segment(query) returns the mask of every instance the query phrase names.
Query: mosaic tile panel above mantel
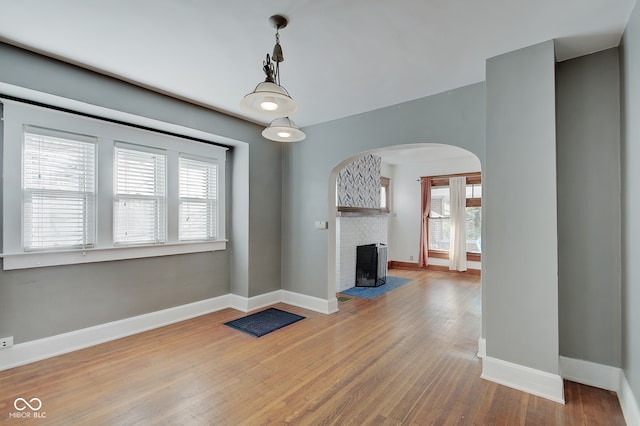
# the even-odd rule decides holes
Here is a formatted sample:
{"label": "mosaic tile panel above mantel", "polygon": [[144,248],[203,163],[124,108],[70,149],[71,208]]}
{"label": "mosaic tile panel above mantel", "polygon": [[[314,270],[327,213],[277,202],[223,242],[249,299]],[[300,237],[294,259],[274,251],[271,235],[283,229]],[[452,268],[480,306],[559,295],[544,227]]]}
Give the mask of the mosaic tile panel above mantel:
{"label": "mosaic tile panel above mantel", "polygon": [[373,208],[379,208],[381,200],[380,196],[381,158],[376,155],[370,154],[359,158],[345,166],[338,174],[337,181],[338,203],[338,207]]}

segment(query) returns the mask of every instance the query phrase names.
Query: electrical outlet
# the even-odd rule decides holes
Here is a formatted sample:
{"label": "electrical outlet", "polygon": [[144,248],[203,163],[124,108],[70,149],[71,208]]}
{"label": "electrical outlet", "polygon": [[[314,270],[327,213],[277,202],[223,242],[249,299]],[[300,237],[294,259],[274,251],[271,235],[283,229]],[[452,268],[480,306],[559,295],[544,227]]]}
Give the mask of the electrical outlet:
{"label": "electrical outlet", "polygon": [[0,338],[0,349],[2,349],[9,348],[13,346],[13,336],[9,336],[11,337],[4,337]]}
{"label": "electrical outlet", "polygon": [[410,256],[410,260],[413,261],[414,260],[414,256]]}

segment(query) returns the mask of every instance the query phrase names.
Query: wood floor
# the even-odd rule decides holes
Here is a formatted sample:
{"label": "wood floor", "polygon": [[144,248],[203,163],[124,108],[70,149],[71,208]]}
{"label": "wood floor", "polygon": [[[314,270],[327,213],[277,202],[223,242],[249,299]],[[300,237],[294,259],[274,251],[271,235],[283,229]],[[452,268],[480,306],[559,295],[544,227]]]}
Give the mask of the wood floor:
{"label": "wood floor", "polygon": [[277,424],[326,425],[332,424],[375,425],[623,425],[624,421],[614,393],[565,381],[565,406],[480,379],[481,361],[475,356],[480,328],[480,278],[437,272],[391,270],[390,275],[410,277],[413,281],[374,300],[353,298],[340,304],[338,314],[325,315],[282,304],[274,306],[308,317],[299,322],[257,339],[222,324],[245,314],[228,309],[169,326],[36,363],[0,372],[0,423],[20,423],[10,416],[16,398],[40,398],[46,419],[24,419],[24,424],[95,425],[163,424],[174,425],[244,425]]}

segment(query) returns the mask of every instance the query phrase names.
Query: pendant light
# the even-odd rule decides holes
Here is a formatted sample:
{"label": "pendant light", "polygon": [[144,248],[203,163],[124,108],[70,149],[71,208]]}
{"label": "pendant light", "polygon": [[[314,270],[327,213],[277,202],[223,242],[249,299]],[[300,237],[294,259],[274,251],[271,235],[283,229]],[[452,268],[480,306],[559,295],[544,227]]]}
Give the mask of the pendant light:
{"label": "pendant light", "polygon": [[263,130],[262,135],[267,139],[279,142],[296,142],[304,140],[306,136],[295,124],[289,117],[274,119],[269,126]]}
{"label": "pendant light", "polygon": [[241,107],[248,112],[256,113],[265,118],[274,119],[267,128],[263,130],[262,135],[267,139],[279,142],[296,142],[304,140],[306,136],[289,117],[297,111],[298,107],[285,88],[281,86],[279,64],[285,60],[279,40],[279,30],[287,26],[289,20],[281,15],[274,15],[268,19],[276,30],[276,42],[271,57],[268,53],[262,67],[266,77],[265,81],[258,84],[254,90],[243,98],[241,102]]}
{"label": "pendant light", "polygon": [[271,57],[267,54],[266,59],[263,63],[263,70],[266,75],[265,81],[258,84],[254,90],[243,98],[240,104],[242,108],[248,112],[259,114],[262,117],[271,119],[285,117],[289,116],[296,112],[298,107],[285,88],[280,85],[280,78],[279,65],[284,59],[279,41],[279,30],[287,26],[288,21],[283,15],[275,15],[269,18],[270,22],[276,29],[276,43]]}

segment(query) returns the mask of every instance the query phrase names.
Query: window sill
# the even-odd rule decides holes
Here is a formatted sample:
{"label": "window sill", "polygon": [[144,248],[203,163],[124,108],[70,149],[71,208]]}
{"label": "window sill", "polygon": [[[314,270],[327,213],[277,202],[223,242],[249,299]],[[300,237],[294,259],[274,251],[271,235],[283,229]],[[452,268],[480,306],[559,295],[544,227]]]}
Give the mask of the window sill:
{"label": "window sill", "polygon": [[216,241],[177,243],[149,246],[139,246],[104,248],[95,248],[83,250],[54,251],[7,254],[0,255],[3,260],[2,270],[10,270],[54,266],[132,259],[214,251],[225,250],[227,240],[216,240]]}
{"label": "window sill", "polygon": [[[448,259],[449,257],[448,251],[436,250],[429,250],[428,252],[428,256],[433,258]],[[481,261],[481,254],[479,253],[473,253],[467,252],[467,260],[470,261]]]}

